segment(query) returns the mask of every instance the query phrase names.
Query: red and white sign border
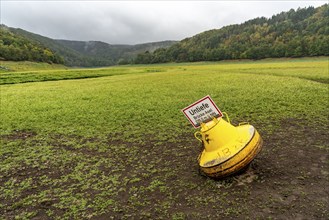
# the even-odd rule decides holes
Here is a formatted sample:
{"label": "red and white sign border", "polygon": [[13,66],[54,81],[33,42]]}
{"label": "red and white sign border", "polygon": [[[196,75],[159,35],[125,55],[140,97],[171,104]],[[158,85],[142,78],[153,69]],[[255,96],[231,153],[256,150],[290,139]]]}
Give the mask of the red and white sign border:
{"label": "red and white sign border", "polygon": [[210,95],[208,95],[204,97],[190,105],[181,110],[183,113],[188,119],[195,129],[196,128],[200,127],[193,123],[193,122],[190,118],[190,117],[184,112],[188,109],[194,106],[207,99],[211,102],[218,112],[219,113],[219,117],[217,118],[221,118],[223,115],[223,114],[219,109],[212,99],[211,99]]}

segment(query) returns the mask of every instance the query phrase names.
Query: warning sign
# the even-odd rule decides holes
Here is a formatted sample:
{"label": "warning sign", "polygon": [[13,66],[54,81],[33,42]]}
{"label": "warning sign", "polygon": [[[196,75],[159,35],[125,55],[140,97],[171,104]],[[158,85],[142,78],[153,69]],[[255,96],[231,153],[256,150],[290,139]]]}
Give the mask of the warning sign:
{"label": "warning sign", "polygon": [[196,128],[200,127],[201,123],[205,123],[210,121],[214,118],[218,118],[222,117],[222,113],[218,108],[209,95],[184,108],[182,111],[194,127]]}

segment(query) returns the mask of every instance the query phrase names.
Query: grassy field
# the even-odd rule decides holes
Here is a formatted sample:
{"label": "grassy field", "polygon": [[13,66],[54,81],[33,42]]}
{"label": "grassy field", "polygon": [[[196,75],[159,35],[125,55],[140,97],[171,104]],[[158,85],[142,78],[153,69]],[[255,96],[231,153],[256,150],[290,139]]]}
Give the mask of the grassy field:
{"label": "grassy field", "polygon": [[66,69],[68,69],[66,66],[58,64],[39,63],[27,61],[21,61],[17,62],[13,61],[0,61],[0,73],[7,72],[17,71],[44,70]]}
{"label": "grassy field", "polygon": [[[329,174],[328,169],[329,87],[328,58],[309,59],[269,60],[254,62],[231,62],[129,66],[94,69],[19,70],[0,72],[1,111],[0,186],[0,219],[27,218],[87,219],[91,218],[118,219],[144,218],[149,219],[241,219],[287,218],[329,219],[328,186]],[[199,175],[197,160],[201,145],[193,137],[194,129],[179,110],[209,94],[221,110],[227,112],[234,124],[247,121],[256,127],[264,139],[264,149],[244,174],[217,181]]]}

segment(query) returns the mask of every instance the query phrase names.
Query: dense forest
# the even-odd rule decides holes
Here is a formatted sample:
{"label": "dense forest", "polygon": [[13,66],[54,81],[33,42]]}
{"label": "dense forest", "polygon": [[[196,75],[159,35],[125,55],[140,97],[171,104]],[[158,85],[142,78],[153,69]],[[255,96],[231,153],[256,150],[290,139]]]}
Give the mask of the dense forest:
{"label": "dense forest", "polygon": [[39,43],[34,42],[23,36],[20,36],[11,32],[5,25],[1,25],[0,30],[0,36],[1,34],[0,43],[0,60],[24,61],[31,61],[40,62],[55,63],[62,64],[64,61],[62,57],[55,53],[50,49]]}
{"label": "dense forest", "polygon": [[292,9],[290,11],[281,13],[268,18],[263,17],[250,20],[242,24],[236,25],[232,25],[217,29],[204,32],[190,38],[185,39],[174,45],[166,49],[161,48],[152,53],[148,51],[137,56],[134,63],[147,63],[180,62],[209,61],[215,61],[231,59],[255,59],[285,57],[322,56],[329,56],[329,6],[327,4],[317,8],[312,7],[304,8],[300,8],[296,11]]}

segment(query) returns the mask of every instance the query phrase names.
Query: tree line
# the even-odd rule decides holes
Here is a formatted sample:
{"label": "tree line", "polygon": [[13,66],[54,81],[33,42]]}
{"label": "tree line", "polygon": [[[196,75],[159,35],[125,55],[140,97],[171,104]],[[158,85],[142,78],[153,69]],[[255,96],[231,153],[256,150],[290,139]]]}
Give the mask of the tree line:
{"label": "tree line", "polygon": [[329,56],[329,6],[326,4],[317,8],[311,7],[298,9],[280,13],[269,18],[262,17],[250,20],[242,24],[226,26],[220,29],[212,30],[204,32],[190,38],[185,39],[167,49],[161,48],[152,53],[148,52],[142,53],[135,58],[133,62],[139,64],[174,62],[216,61],[232,59],[257,59],[287,57],[322,56]]}

